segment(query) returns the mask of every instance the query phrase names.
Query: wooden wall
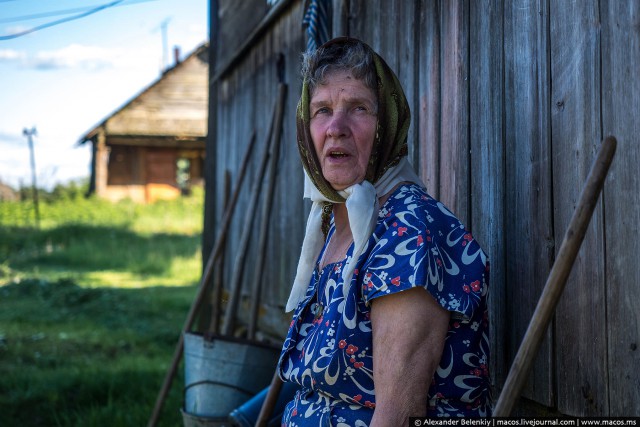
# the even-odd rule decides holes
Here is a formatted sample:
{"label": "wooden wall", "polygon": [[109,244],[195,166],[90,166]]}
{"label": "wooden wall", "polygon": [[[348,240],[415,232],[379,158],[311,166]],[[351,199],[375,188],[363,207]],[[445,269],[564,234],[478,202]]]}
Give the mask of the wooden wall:
{"label": "wooden wall", "polygon": [[[601,140],[610,133],[618,138],[618,151],[585,240],[523,395],[532,402],[525,411],[574,415],[640,415],[640,302],[635,296],[640,290],[640,270],[634,256],[639,253],[640,195],[639,161],[640,109],[640,0],[461,0],[413,1],[335,0],[345,14],[340,29],[371,44],[398,73],[414,113],[409,136],[414,145],[410,155],[432,195],[444,202],[466,223],[489,254],[492,267],[490,299],[494,382],[499,392],[536,305]],[[235,172],[254,128],[260,142],[264,141],[275,100],[277,77],[274,64],[279,53],[284,54],[289,91],[279,180],[264,279],[268,290],[262,300],[265,312],[260,325],[270,333],[283,335],[288,318],[281,313],[294,272],[308,206],[302,202],[302,174],[295,147],[294,111],[300,87],[297,71],[300,51],[304,48],[301,1],[292,1],[285,12],[236,65],[218,81],[215,139],[210,135],[208,150],[215,180],[207,183],[207,192],[221,198],[221,178],[227,168]],[[246,194],[241,198],[238,213],[249,211]],[[239,221],[234,221],[232,236],[240,235]],[[254,165],[262,151],[260,144],[253,159]],[[219,217],[210,200],[209,213]],[[227,253],[233,254],[233,237]]]}
{"label": "wooden wall", "polygon": [[[303,202],[303,175],[295,142],[295,110],[301,86],[299,76],[300,55],[306,43],[301,28],[302,10],[301,1],[294,1],[273,23],[268,29],[235,64],[231,72],[215,77],[223,66],[233,60],[228,51],[216,56],[219,61],[212,74],[212,87],[216,88],[216,121],[209,124],[216,127],[216,141],[209,136],[206,163],[206,180],[205,235],[203,239],[203,255],[206,260],[213,245],[216,229],[222,218],[222,203],[224,191],[224,175],[227,170],[231,171],[232,188],[236,185],[240,164],[254,133],[256,141],[228,236],[226,248],[225,282],[230,283],[246,215],[259,216],[264,198],[260,198],[258,206],[249,206],[251,191],[256,180],[256,172],[263,158],[274,112],[280,80],[287,85],[287,100],[280,144],[280,159],[269,231],[269,243],[265,254],[266,258],[261,301],[264,311],[260,321],[262,330],[273,336],[282,337],[290,320],[282,308],[288,294],[297,262],[295,253],[302,241],[308,208]],[[243,292],[246,296],[251,288],[250,281],[254,274],[252,267],[258,254],[255,239],[248,246],[247,262],[242,281]],[[239,40],[233,36],[237,28],[222,26],[220,40]],[[233,44],[233,52],[238,52],[238,43]],[[256,240],[258,227],[254,221]],[[228,48],[220,44],[220,51]]]}

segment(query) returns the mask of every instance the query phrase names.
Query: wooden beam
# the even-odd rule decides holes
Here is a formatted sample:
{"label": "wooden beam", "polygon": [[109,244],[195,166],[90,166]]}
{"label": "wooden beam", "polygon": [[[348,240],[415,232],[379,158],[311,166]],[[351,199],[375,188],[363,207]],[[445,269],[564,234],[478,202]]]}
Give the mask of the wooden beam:
{"label": "wooden beam", "polygon": [[245,57],[248,51],[255,46],[256,42],[273,23],[277,19],[283,14],[294,0],[280,0],[267,14],[254,30],[250,34],[234,55],[230,57],[228,61],[216,72],[210,81],[210,85],[216,82],[232,69],[241,59]]}

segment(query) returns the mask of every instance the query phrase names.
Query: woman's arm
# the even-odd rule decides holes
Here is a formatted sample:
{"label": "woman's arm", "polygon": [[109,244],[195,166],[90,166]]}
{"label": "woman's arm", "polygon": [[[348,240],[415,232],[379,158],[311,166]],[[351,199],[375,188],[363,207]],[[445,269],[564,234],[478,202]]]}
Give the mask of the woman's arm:
{"label": "woman's arm", "polygon": [[372,301],[371,318],[373,341],[373,371],[375,388],[376,406],[370,427],[389,427],[408,426],[408,417],[421,417],[426,415],[427,395],[433,376],[441,357],[449,323],[450,314],[438,304],[430,294],[422,288],[415,288],[378,298]]}

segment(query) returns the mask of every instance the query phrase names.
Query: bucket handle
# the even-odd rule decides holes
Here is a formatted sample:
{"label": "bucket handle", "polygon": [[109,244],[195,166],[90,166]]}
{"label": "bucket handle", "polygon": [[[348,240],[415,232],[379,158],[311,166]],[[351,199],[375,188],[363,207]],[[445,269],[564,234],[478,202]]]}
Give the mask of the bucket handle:
{"label": "bucket handle", "polygon": [[217,381],[207,380],[198,381],[187,385],[184,389],[185,393],[189,388],[199,385],[207,384],[214,385],[219,385],[231,388],[250,396],[254,395],[255,393],[237,386],[238,385],[229,384]]}

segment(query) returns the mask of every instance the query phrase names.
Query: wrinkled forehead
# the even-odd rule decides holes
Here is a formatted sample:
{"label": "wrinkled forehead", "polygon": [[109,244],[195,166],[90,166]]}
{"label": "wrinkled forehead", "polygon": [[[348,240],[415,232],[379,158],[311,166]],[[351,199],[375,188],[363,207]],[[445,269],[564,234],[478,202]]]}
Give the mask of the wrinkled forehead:
{"label": "wrinkled forehead", "polygon": [[310,101],[312,102],[319,97],[325,97],[339,91],[342,97],[357,97],[377,103],[378,96],[376,91],[368,85],[366,80],[362,78],[357,78],[352,71],[348,69],[336,68],[325,73],[322,80],[317,82],[315,86],[309,88]]}

